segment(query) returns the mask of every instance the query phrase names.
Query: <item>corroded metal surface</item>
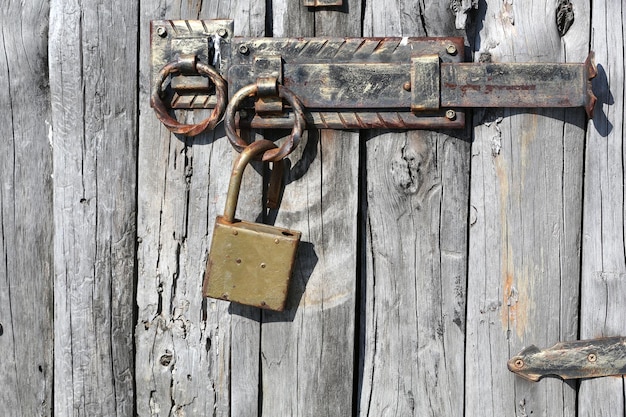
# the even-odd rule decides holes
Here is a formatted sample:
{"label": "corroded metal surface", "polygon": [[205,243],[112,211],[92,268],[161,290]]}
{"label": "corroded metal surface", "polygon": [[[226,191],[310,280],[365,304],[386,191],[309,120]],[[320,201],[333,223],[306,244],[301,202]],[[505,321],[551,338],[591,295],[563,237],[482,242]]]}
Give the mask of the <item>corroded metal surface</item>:
{"label": "corroded metal surface", "polygon": [[[201,127],[179,126],[171,114],[173,109],[192,108],[215,109],[207,126],[214,126],[213,119],[218,118],[227,101],[241,98],[239,91],[257,83],[259,79],[276,79],[280,85],[292,92],[302,106],[307,126],[339,129],[372,128],[414,129],[463,128],[465,120],[464,108],[483,107],[584,107],[590,117],[596,100],[591,88],[591,79],[597,74],[592,52],[585,63],[464,63],[464,43],[462,38],[260,38],[232,37],[234,23],[230,20],[170,21],[152,21],[152,64],[153,106],[168,128],[176,133],[197,134]],[[239,100],[235,109],[240,113],[229,119],[230,127],[275,128],[290,128],[294,126],[293,109],[277,96],[257,94]],[[162,68],[170,68],[184,56],[197,56],[198,69],[172,71],[164,76]],[[228,99],[220,85],[222,77],[228,87]],[[208,66],[215,68],[215,74],[200,70]]]}
{"label": "corroded metal surface", "polygon": [[[159,73],[168,63],[176,61],[180,55],[195,55],[198,62],[212,66],[222,77],[226,73],[230,54],[230,44],[234,28],[234,20],[224,19],[212,19],[210,20],[157,20],[151,21],[151,88],[159,81]],[[169,103],[168,107],[184,109],[197,108],[213,109],[216,104],[215,90],[213,84],[200,75],[187,73],[172,77],[171,83],[173,88],[166,90],[162,101]]]}
{"label": "corroded metal surface", "polygon": [[[306,122],[302,105],[296,95],[283,85],[277,85],[275,79],[273,83],[276,92],[276,96],[281,100],[287,101],[291,107],[291,112],[294,116],[292,123],[290,125],[292,132],[279,148],[269,150],[263,153],[262,160],[267,162],[274,161],[280,161],[288,155],[298,146],[304,130],[306,126]],[[268,87],[263,87],[263,83],[253,83],[237,91],[230,101],[226,110],[225,119],[225,131],[229,140],[234,148],[239,152],[241,152],[250,145],[242,139],[236,131],[235,120],[235,113],[239,108],[241,102],[250,96],[257,96],[261,98],[268,95],[268,91],[263,92]],[[276,127],[275,124],[269,127]]]}
{"label": "corroded metal surface", "polygon": [[[230,95],[254,81],[258,75],[254,63],[261,57],[281,56],[282,62],[282,83],[298,97],[304,106],[308,125],[320,128],[350,129],[355,128],[463,128],[464,116],[461,111],[457,111],[458,117],[453,120],[445,116],[446,109],[440,108],[438,96],[433,106],[433,83],[415,83],[415,73],[422,74],[421,80],[426,79],[425,72],[429,69],[434,71],[439,65],[433,65],[433,57],[439,57],[439,61],[449,63],[462,62],[463,38],[234,38],[228,79]],[[249,111],[242,121],[242,126],[265,128],[290,127],[288,109],[283,118],[267,118]],[[422,108],[430,111],[416,116],[411,108]],[[241,103],[242,107],[252,110],[255,104],[251,101]],[[412,59],[421,56],[431,57],[426,61]],[[438,73],[433,73],[431,78],[436,80]]]}
{"label": "corroded metal surface", "polygon": [[545,376],[557,376],[564,379],[588,378],[626,374],[626,337],[609,337],[597,339],[558,343],[552,347],[541,350],[533,345],[528,347],[509,360],[507,364],[509,370],[526,379],[533,381],[537,381]]}
{"label": "corroded metal surface", "polygon": [[594,99],[589,97],[588,83],[595,74],[589,72],[589,65],[585,63],[476,63],[445,64],[441,64],[441,106],[476,107],[587,107],[588,102]]}
{"label": "corroded metal surface", "polygon": [[342,6],[343,4],[343,0],[303,0],[303,6],[317,7],[338,6]]}

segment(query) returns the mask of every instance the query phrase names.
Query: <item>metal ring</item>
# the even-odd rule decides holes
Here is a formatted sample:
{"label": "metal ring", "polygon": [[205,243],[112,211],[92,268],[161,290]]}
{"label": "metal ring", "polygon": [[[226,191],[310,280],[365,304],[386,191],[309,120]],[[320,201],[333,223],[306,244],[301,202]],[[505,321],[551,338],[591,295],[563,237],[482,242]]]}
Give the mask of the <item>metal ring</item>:
{"label": "metal ring", "polygon": [[[279,84],[278,87],[278,97],[287,101],[292,108],[295,117],[292,132],[288,139],[277,149],[272,149],[265,152],[262,157],[262,161],[274,162],[283,159],[293,151],[298,145],[306,124],[303,107],[296,95],[287,88]],[[235,114],[243,100],[250,96],[254,96],[258,94],[258,88],[257,84],[251,84],[244,87],[235,93],[228,104],[224,117],[224,125],[226,134],[233,147],[239,152],[242,152],[249,144],[238,135],[235,128]]]}
{"label": "metal ring", "polygon": [[207,129],[213,129],[223,116],[226,105],[227,91],[226,82],[214,68],[201,62],[194,62],[193,67],[197,73],[208,77],[213,83],[216,89],[217,103],[210,116],[198,124],[188,125],[179,122],[169,114],[169,109],[161,99],[160,94],[162,86],[168,76],[180,72],[183,67],[187,68],[188,63],[179,60],[165,65],[158,74],[159,80],[153,87],[151,94],[151,106],[153,107],[158,118],[171,132],[188,136],[195,136]]}

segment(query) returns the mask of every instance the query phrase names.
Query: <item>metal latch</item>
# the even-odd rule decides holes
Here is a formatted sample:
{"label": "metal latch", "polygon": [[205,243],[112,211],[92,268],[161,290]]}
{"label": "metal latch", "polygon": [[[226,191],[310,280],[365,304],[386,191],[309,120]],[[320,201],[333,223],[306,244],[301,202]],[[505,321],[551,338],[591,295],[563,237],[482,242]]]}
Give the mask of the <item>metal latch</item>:
{"label": "metal latch", "polygon": [[526,348],[507,362],[508,369],[518,375],[532,381],[537,381],[545,376],[557,376],[563,379],[573,379],[620,375],[626,374],[626,337],[608,337],[596,339],[567,342],[560,342],[549,348],[541,350],[533,345]]}
{"label": "metal latch", "polygon": [[[465,109],[476,107],[584,107],[590,116],[596,99],[591,89],[591,79],[597,75],[592,52],[584,63],[465,63],[463,38],[261,38],[233,37],[233,20],[156,20],[151,25],[152,69],[152,104],[159,118],[175,133],[194,135],[205,129],[213,128],[224,116],[227,127],[290,128],[295,125],[339,129],[372,128],[411,129],[461,128],[465,125]],[[195,125],[185,125],[176,121],[172,109],[198,109],[214,109],[208,119]]]}
{"label": "metal latch", "polygon": [[339,6],[340,6],[344,5],[342,0],[303,0],[303,6],[318,7]]}

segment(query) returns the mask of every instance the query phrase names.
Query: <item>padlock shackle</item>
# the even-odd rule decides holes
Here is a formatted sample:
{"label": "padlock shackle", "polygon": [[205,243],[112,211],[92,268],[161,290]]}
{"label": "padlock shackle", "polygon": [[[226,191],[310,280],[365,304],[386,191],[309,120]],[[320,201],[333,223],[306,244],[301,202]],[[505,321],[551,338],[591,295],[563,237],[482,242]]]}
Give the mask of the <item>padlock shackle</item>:
{"label": "padlock shackle", "polygon": [[265,139],[254,141],[243,150],[235,160],[229,184],[223,218],[228,222],[233,223],[235,220],[235,213],[243,176],[244,170],[251,160],[260,155],[266,151],[277,147],[273,142]]}

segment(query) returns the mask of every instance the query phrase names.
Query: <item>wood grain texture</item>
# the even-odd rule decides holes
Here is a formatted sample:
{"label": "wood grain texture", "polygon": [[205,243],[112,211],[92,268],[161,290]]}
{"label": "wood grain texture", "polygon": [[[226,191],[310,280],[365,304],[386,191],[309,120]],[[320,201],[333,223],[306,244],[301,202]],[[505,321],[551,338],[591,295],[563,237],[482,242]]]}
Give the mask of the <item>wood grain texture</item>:
{"label": "wood grain texture", "polygon": [[[419,131],[390,133],[374,131],[367,133],[366,158],[366,201],[367,213],[364,230],[365,238],[365,280],[361,303],[361,329],[364,349],[361,367],[359,416],[434,416],[463,414],[463,369],[468,190],[469,184],[469,143],[442,133]],[[365,11],[364,36],[454,36],[459,34],[454,28],[455,17],[447,4],[400,1],[367,1]]]}
{"label": "wood grain texture", "polygon": [[[276,217],[276,224],[303,232],[290,293],[288,310],[281,314],[263,313],[261,361],[262,387],[262,415],[291,416],[343,416],[352,414],[354,353],[354,340],[357,264],[357,222],[359,142],[357,133],[310,130],[306,141],[290,159],[291,165],[281,207]],[[358,1],[345,2],[350,14],[337,10],[317,12],[301,7],[299,2],[283,0],[273,2],[274,36],[358,36],[360,32],[360,7]],[[284,9],[288,11],[285,15],[277,11]]]}
{"label": "wood grain texture", "polygon": [[[591,48],[596,52],[599,74],[593,84],[598,100],[593,120],[587,133],[585,167],[581,303],[581,338],[626,335],[624,297],[626,290],[626,260],[624,254],[625,241],[624,186],[626,175],[624,168],[624,117],[625,93],[623,88],[625,80],[624,48],[626,36],[624,2],[607,2],[593,1],[592,6],[592,31]],[[582,381],[580,385],[579,416],[626,415],[626,391],[624,378],[605,378]]]}
{"label": "wood grain texture", "polygon": [[[201,291],[207,251],[211,241],[214,218],[223,212],[227,186],[235,153],[225,137],[220,124],[214,132],[207,132],[192,138],[172,135],[160,124],[149,105],[149,21],[156,18],[183,19],[234,18],[236,23],[235,36],[263,36],[265,24],[265,3],[253,1],[178,1],[169,0],[143,2],[141,7],[140,30],[140,123],[138,173],[138,318],[136,330],[137,416],[175,415],[257,416],[258,405],[259,315],[255,310],[240,308],[227,302],[203,299]],[[260,176],[253,168],[247,168],[238,209],[238,217],[253,220],[261,213],[262,190]],[[208,116],[204,111],[177,112],[178,120],[196,121]]]}
{"label": "wood grain texture", "polygon": [[136,57],[137,5],[129,2],[57,0],[51,2],[49,57],[52,112],[51,125],[51,144],[54,150],[54,273],[55,277],[54,306],[54,413],[59,416],[86,415],[129,416],[134,411],[133,376],[133,327],[136,220],[136,140],[137,72]]}
{"label": "wood grain texture", "polygon": [[[365,352],[361,399],[361,415],[457,415],[462,409],[464,301],[465,285],[465,245],[468,169],[467,153],[461,152],[468,144],[432,133],[392,138],[373,138],[368,141],[367,190],[367,282],[365,290],[364,323]],[[451,397],[450,392],[460,393]]]}
{"label": "wood grain texture", "polygon": [[[466,416],[490,415],[506,416],[539,414],[568,416],[575,414],[576,392],[572,387],[558,380],[547,380],[534,384],[513,375],[506,368],[507,359],[527,345],[549,346],[560,340],[575,340],[577,336],[583,165],[584,115],[581,110],[540,110],[516,111],[504,109],[476,112],[472,156],[468,290],[466,367]],[[588,15],[581,1],[571,36],[560,38],[556,27],[554,2],[549,1],[532,4],[510,1],[489,1],[479,7],[480,29],[472,43],[476,49],[476,61],[485,53],[490,52],[494,62],[559,62],[567,60],[582,62],[588,51]]]}
{"label": "wood grain texture", "polygon": [[5,2],[0,18],[0,90],[0,107],[2,111],[0,118],[0,378],[0,415],[13,416],[50,416],[52,412],[53,356],[53,300],[52,241],[53,237],[52,184],[52,149],[49,140],[50,112],[47,59],[49,1],[34,1],[22,5],[18,2]]}

